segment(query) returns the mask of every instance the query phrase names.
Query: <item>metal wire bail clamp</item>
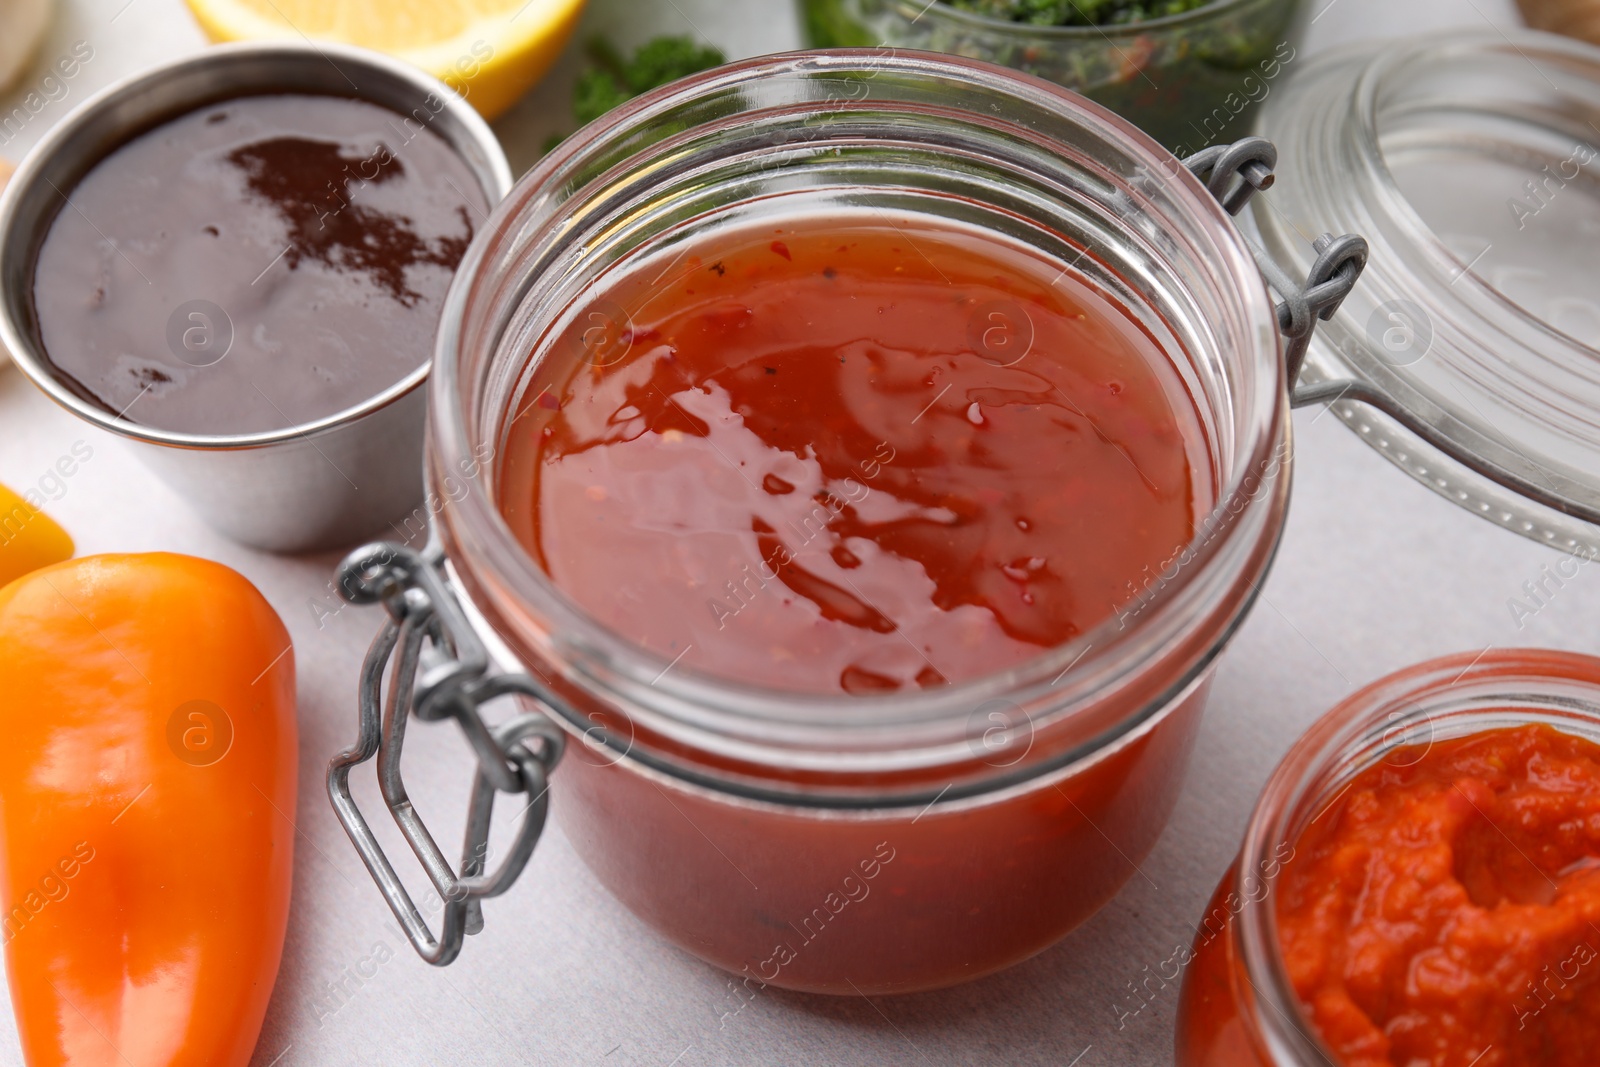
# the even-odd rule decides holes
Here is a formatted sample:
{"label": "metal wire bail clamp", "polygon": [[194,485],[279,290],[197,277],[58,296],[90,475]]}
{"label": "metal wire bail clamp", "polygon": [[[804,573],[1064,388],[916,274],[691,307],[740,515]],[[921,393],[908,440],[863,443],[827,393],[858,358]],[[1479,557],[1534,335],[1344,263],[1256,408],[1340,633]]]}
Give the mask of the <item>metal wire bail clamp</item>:
{"label": "metal wire bail clamp", "polygon": [[[428,963],[443,966],[457,958],[465,936],[483,929],[481,899],[502,893],[517,879],[536,845],[548,815],[548,778],[564,751],[564,733],[538,710],[521,714],[491,728],[479,709],[498,697],[518,694],[552,707],[559,698],[527,674],[490,674],[488,654],[440,569],[443,558],[433,549],[425,556],[401,545],[374,542],[351,553],[338,567],[339,594],[353,605],[381,603],[390,616],[365,655],[359,689],[359,730],[356,742],[330,760],[326,786],[336,814],[413,947]],[[413,716],[426,721],[455,718],[477,757],[459,869],[453,869],[409,800],[400,771],[407,722]],[[437,938],[394,869],[350,792],[349,771],[374,757],[383,800],[444,905]],[[486,872],[494,799],[501,792],[530,797],[506,856],[492,873]],[[386,700],[382,678],[393,660]]]}
{"label": "metal wire bail clamp", "polygon": [[[1276,307],[1279,329],[1287,340],[1284,356],[1288,390],[1293,406],[1302,406],[1325,398],[1297,390],[1298,378],[1317,323],[1331,318],[1352,290],[1368,261],[1368,243],[1362,236],[1322,234],[1312,242],[1318,255],[1303,284],[1294,279],[1252,240],[1245,238],[1260,271],[1282,300]],[[1183,165],[1198,177],[1229,214],[1236,216],[1256,194],[1272,187],[1278,153],[1275,145],[1264,138],[1254,135],[1228,145],[1211,146],[1183,160]]]}

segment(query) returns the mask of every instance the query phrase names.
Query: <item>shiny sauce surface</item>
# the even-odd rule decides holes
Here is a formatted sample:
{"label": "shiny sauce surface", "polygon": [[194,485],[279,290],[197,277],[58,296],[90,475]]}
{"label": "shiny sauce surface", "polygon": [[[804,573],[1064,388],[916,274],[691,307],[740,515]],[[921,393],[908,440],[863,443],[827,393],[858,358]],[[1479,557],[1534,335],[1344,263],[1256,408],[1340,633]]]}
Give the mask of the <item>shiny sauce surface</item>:
{"label": "shiny sauce surface", "polygon": [[452,275],[489,206],[469,165],[425,122],[433,117],[425,108],[407,117],[362,100],[284,93],[228,99],[173,119],[117,147],[68,190],[39,251],[32,292],[44,350],[57,375],[80,396],[129,421],[170,431],[219,435],[275,430],[335,415],[395,385],[427,360]]}
{"label": "shiny sauce surface", "polygon": [[526,549],[563,592],[599,622],[682,668],[795,693],[870,694],[944,685],[1005,669],[1076,637],[1134,602],[1152,575],[1186,543],[1212,499],[1210,462],[1195,407],[1173,364],[1127,310],[1058,262],[1000,239],[949,226],[871,217],[730,230],[603,280],[540,357],[516,403],[504,445],[500,508]]}

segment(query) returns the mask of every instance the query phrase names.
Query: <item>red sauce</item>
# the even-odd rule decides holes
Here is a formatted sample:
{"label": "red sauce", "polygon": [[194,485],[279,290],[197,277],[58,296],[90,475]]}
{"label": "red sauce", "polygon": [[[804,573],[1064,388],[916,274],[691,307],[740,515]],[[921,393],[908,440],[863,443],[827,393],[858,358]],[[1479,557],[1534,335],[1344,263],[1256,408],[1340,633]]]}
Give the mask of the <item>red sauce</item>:
{"label": "red sauce", "polygon": [[941,804],[845,817],[742,803],[718,794],[635,773],[626,762],[605,765],[583,746],[573,744],[558,773],[564,834],[603,884],[634,913],[683,949],[733,974],[724,1011],[736,1014],[765,986],[853,997],[915,992],[972,980],[1016,964],[1059,940],[1103,906],[1133,874],[1160,836],[1176,803],[1207,693],[1202,686],[1147,731],[1072,775],[977,805]]}
{"label": "red sauce", "polygon": [[1194,404],[1170,361],[1124,308],[1051,259],[973,232],[907,222],[831,220],[718,234],[667,262],[652,262],[610,279],[534,371],[507,435],[501,508],[519,537],[560,588],[600,623],[686,668],[793,691],[869,693],[941,685],[1004,669],[1085,632],[1128,602],[1192,534],[1198,511],[1211,507],[1210,469]]}
{"label": "red sauce", "polygon": [[1600,746],[1543,725],[1493,731],[1397,752],[1364,773],[1304,832],[1277,891],[1280,933],[1287,974],[1316,1029],[1344,1067],[1565,1067],[1594,1064],[1600,1044]]}

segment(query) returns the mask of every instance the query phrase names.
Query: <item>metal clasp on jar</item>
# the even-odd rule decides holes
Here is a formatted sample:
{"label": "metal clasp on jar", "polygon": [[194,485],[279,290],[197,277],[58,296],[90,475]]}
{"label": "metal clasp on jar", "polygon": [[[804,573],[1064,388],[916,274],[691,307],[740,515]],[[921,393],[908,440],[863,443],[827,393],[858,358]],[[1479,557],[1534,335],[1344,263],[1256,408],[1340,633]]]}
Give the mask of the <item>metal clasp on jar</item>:
{"label": "metal clasp on jar", "polygon": [[[1355,285],[1368,261],[1368,243],[1362,236],[1322,234],[1311,243],[1318,255],[1303,285],[1290,276],[1247,235],[1246,241],[1259,268],[1270,286],[1283,298],[1276,308],[1279,327],[1287,341],[1285,352],[1286,377],[1292,406],[1303,406],[1329,398],[1320,390],[1297,389],[1298,378],[1318,321],[1330,320]],[[1256,194],[1272,187],[1278,155],[1276,146],[1265,138],[1252,136],[1228,145],[1215,145],[1183,160],[1184,165],[1201,180],[1229,214],[1237,216]]]}
{"label": "metal clasp on jar", "polygon": [[[357,741],[330,761],[326,784],[335,812],[412,945],[427,963],[443,966],[455,960],[465,936],[482,930],[481,899],[503,893],[517,879],[536,845],[548,815],[548,777],[564,751],[564,735],[545,714],[531,710],[491,728],[480,709],[501,696],[520,695],[552,707],[559,698],[527,674],[490,674],[489,656],[440,569],[443,559],[434,549],[424,556],[402,546],[378,543],[354,551],[339,566],[338,588],[351,604],[383,604],[390,616],[365,656],[359,688],[359,731]],[[410,716],[426,721],[455,718],[477,757],[459,869],[451,865],[410,802],[401,775],[401,755]],[[444,904],[441,929],[435,937],[374,835],[350,792],[349,771],[376,756],[380,789],[386,805]],[[523,821],[498,869],[486,874],[489,829],[498,792],[528,796]],[[393,659],[386,701],[382,680]]]}

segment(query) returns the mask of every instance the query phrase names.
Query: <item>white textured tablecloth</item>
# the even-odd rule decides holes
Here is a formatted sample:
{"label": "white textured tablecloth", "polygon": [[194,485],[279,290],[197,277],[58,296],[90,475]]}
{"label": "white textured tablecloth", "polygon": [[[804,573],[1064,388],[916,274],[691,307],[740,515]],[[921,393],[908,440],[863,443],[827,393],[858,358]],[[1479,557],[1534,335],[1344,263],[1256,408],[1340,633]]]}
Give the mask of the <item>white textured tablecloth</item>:
{"label": "white textured tablecloth", "polygon": [[[1058,946],[1000,976],[941,993],[871,1001],[766,993],[721,1027],[730,1005],[726,977],[660,941],[597,886],[553,823],[517,887],[485,907],[489,929],[447,970],[427,968],[407,948],[331,812],[322,789],[326,758],[353,738],[356,665],[379,620],[372,611],[344,610],[319,630],[315,611],[335,557],[283,559],[247,551],[210,532],[113,439],[89,429],[45,400],[11,367],[0,367],[0,481],[20,490],[36,483],[80,439],[94,450],[50,508],[87,552],[169,549],[219,559],[253,579],[286,619],[295,639],[300,672],[301,782],[293,908],[284,962],[254,1061],[255,1065],[562,1064],[638,1065],[777,1064],[1077,1064],[1081,1067],[1170,1063],[1177,987],[1167,986],[1136,1014],[1129,987],[1190,939],[1193,923],[1234,852],[1244,820],[1265,777],[1295,737],[1320,713],[1354,688],[1411,662],[1448,652],[1531,644],[1593,651],[1600,636],[1600,573],[1588,567],[1520,630],[1506,602],[1557,555],[1457,509],[1402,475],[1328,414],[1297,412],[1297,482],[1286,538],[1263,597],[1223,661],[1180,810],[1153,853],[1115,901]],[[39,60],[42,65],[85,39],[95,57],[0,153],[14,158],[87,92],[148,63],[203,46],[201,35],[178,0],[69,0]],[[665,31],[696,31],[738,57],[795,46],[799,30],[788,0],[595,0],[581,33],[603,32],[626,44]],[[1332,0],[1314,24],[1308,53],[1357,36],[1422,32],[1445,26],[1515,25],[1510,0]],[[471,762],[449,726],[418,729],[407,771],[412,794],[424,812],[459,813]],[[566,99],[578,63],[569,55],[540,90],[496,124],[516,170],[529,166],[548,132],[569,127]],[[0,1065],[21,1063],[9,1013],[0,1013]],[[41,65],[0,106],[7,113],[44,72]],[[380,943],[387,961],[367,965]]]}

